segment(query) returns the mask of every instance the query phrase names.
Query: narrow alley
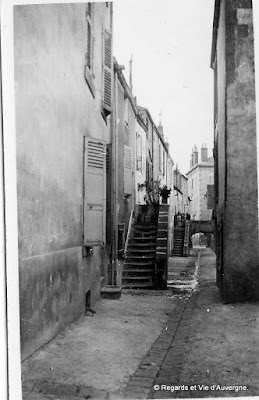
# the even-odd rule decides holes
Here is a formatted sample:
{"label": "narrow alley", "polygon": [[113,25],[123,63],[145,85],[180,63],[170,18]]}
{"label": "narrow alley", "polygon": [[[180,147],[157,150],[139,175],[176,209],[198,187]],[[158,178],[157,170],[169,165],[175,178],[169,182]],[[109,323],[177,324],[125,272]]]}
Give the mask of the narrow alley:
{"label": "narrow alley", "polygon": [[259,3],[254,0],[164,0],[163,4],[146,0],[71,2],[42,0],[39,4],[3,1],[1,29],[2,129],[3,172],[2,235],[4,309],[6,382],[8,400],[142,399],[259,396],[259,337],[258,333],[259,269],[259,110],[256,98],[259,59],[255,35],[259,28],[254,21],[259,14]]}
{"label": "narrow alley", "polygon": [[170,258],[168,277],[169,284],[167,290],[124,290],[120,300],[102,300],[96,306],[94,316],[86,315],[22,363],[23,400],[51,399],[62,400],[84,399],[165,398],[182,398],[238,396],[252,396],[258,392],[258,366],[256,362],[258,355],[258,304],[222,304],[215,283],[215,256],[211,249],[203,248],[194,248],[188,258],[178,257]]}

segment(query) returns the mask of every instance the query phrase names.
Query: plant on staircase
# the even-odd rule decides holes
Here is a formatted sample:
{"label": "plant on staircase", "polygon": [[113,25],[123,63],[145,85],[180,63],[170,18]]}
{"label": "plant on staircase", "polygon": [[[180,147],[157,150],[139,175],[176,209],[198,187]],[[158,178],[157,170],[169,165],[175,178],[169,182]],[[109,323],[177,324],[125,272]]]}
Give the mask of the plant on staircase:
{"label": "plant on staircase", "polygon": [[138,184],[138,190],[140,191],[145,190],[146,192],[146,196],[145,194],[144,198],[147,204],[159,205],[160,201],[160,197],[162,197],[163,201],[163,202],[167,202],[163,200],[166,199],[170,196],[171,190],[172,189],[167,188],[167,185],[161,185],[161,181],[159,180],[155,180],[151,179],[150,181],[146,181],[142,184]]}

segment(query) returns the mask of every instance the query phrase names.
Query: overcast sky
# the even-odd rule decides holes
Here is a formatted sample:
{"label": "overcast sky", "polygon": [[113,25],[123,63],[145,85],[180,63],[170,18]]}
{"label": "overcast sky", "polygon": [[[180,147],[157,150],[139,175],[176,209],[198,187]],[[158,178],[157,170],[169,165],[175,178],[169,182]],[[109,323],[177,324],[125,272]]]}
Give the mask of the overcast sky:
{"label": "overcast sky", "polygon": [[211,156],[213,144],[213,73],[210,67],[210,59],[214,0],[114,0],[114,54],[119,64],[125,65],[126,68],[124,72],[127,82],[129,75],[129,61],[132,53],[133,57],[133,93],[137,98],[138,104],[149,109],[155,123],[159,124],[160,112],[165,135],[168,139],[170,144],[170,152],[175,163],[177,163],[183,174],[189,170],[192,147],[196,144],[200,148],[203,142],[207,144]]}

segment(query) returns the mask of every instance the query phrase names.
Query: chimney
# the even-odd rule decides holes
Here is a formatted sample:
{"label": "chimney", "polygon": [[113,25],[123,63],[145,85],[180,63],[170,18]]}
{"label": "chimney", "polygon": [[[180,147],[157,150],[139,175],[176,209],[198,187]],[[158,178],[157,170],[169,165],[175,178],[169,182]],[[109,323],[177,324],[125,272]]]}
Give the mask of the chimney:
{"label": "chimney", "polygon": [[208,162],[208,150],[206,144],[204,146],[202,143],[201,154],[201,162]]}
{"label": "chimney", "polygon": [[194,163],[194,157],[193,150],[192,148],[191,161],[190,160],[191,167],[193,167]]}
{"label": "chimney", "polygon": [[131,92],[132,93],[133,93],[133,89],[132,76],[132,65],[133,57],[131,53],[131,58],[129,62],[129,85]]}
{"label": "chimney", "polygon": [[160,120],[158,127],[157,126],[158,131],[160,134],[162,138],[164,138],[163,131],[163,127]]}
{"label": "chimney", "polygon": [[198,162],[198,152],[196,144],[194,147],[193,154],[193,165],[197,164]]}

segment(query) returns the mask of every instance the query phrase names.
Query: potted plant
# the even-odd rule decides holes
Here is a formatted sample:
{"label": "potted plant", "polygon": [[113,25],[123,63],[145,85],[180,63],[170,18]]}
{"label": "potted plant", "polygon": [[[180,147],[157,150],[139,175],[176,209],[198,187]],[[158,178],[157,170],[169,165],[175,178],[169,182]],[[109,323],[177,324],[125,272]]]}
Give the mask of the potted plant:
{"label": "potted plant", "polygon": [[142,184],[138,184],[138,190],[142,191],[143,190],[145,189],[146,193],[145,198],[144,196],[147,205],[150,204],[151,204],[155,206],[159,205],[159,200],[161,188],[160,185],[160,181],[158,180],[153,180],[153,179],[149,181],[146,181]]}

